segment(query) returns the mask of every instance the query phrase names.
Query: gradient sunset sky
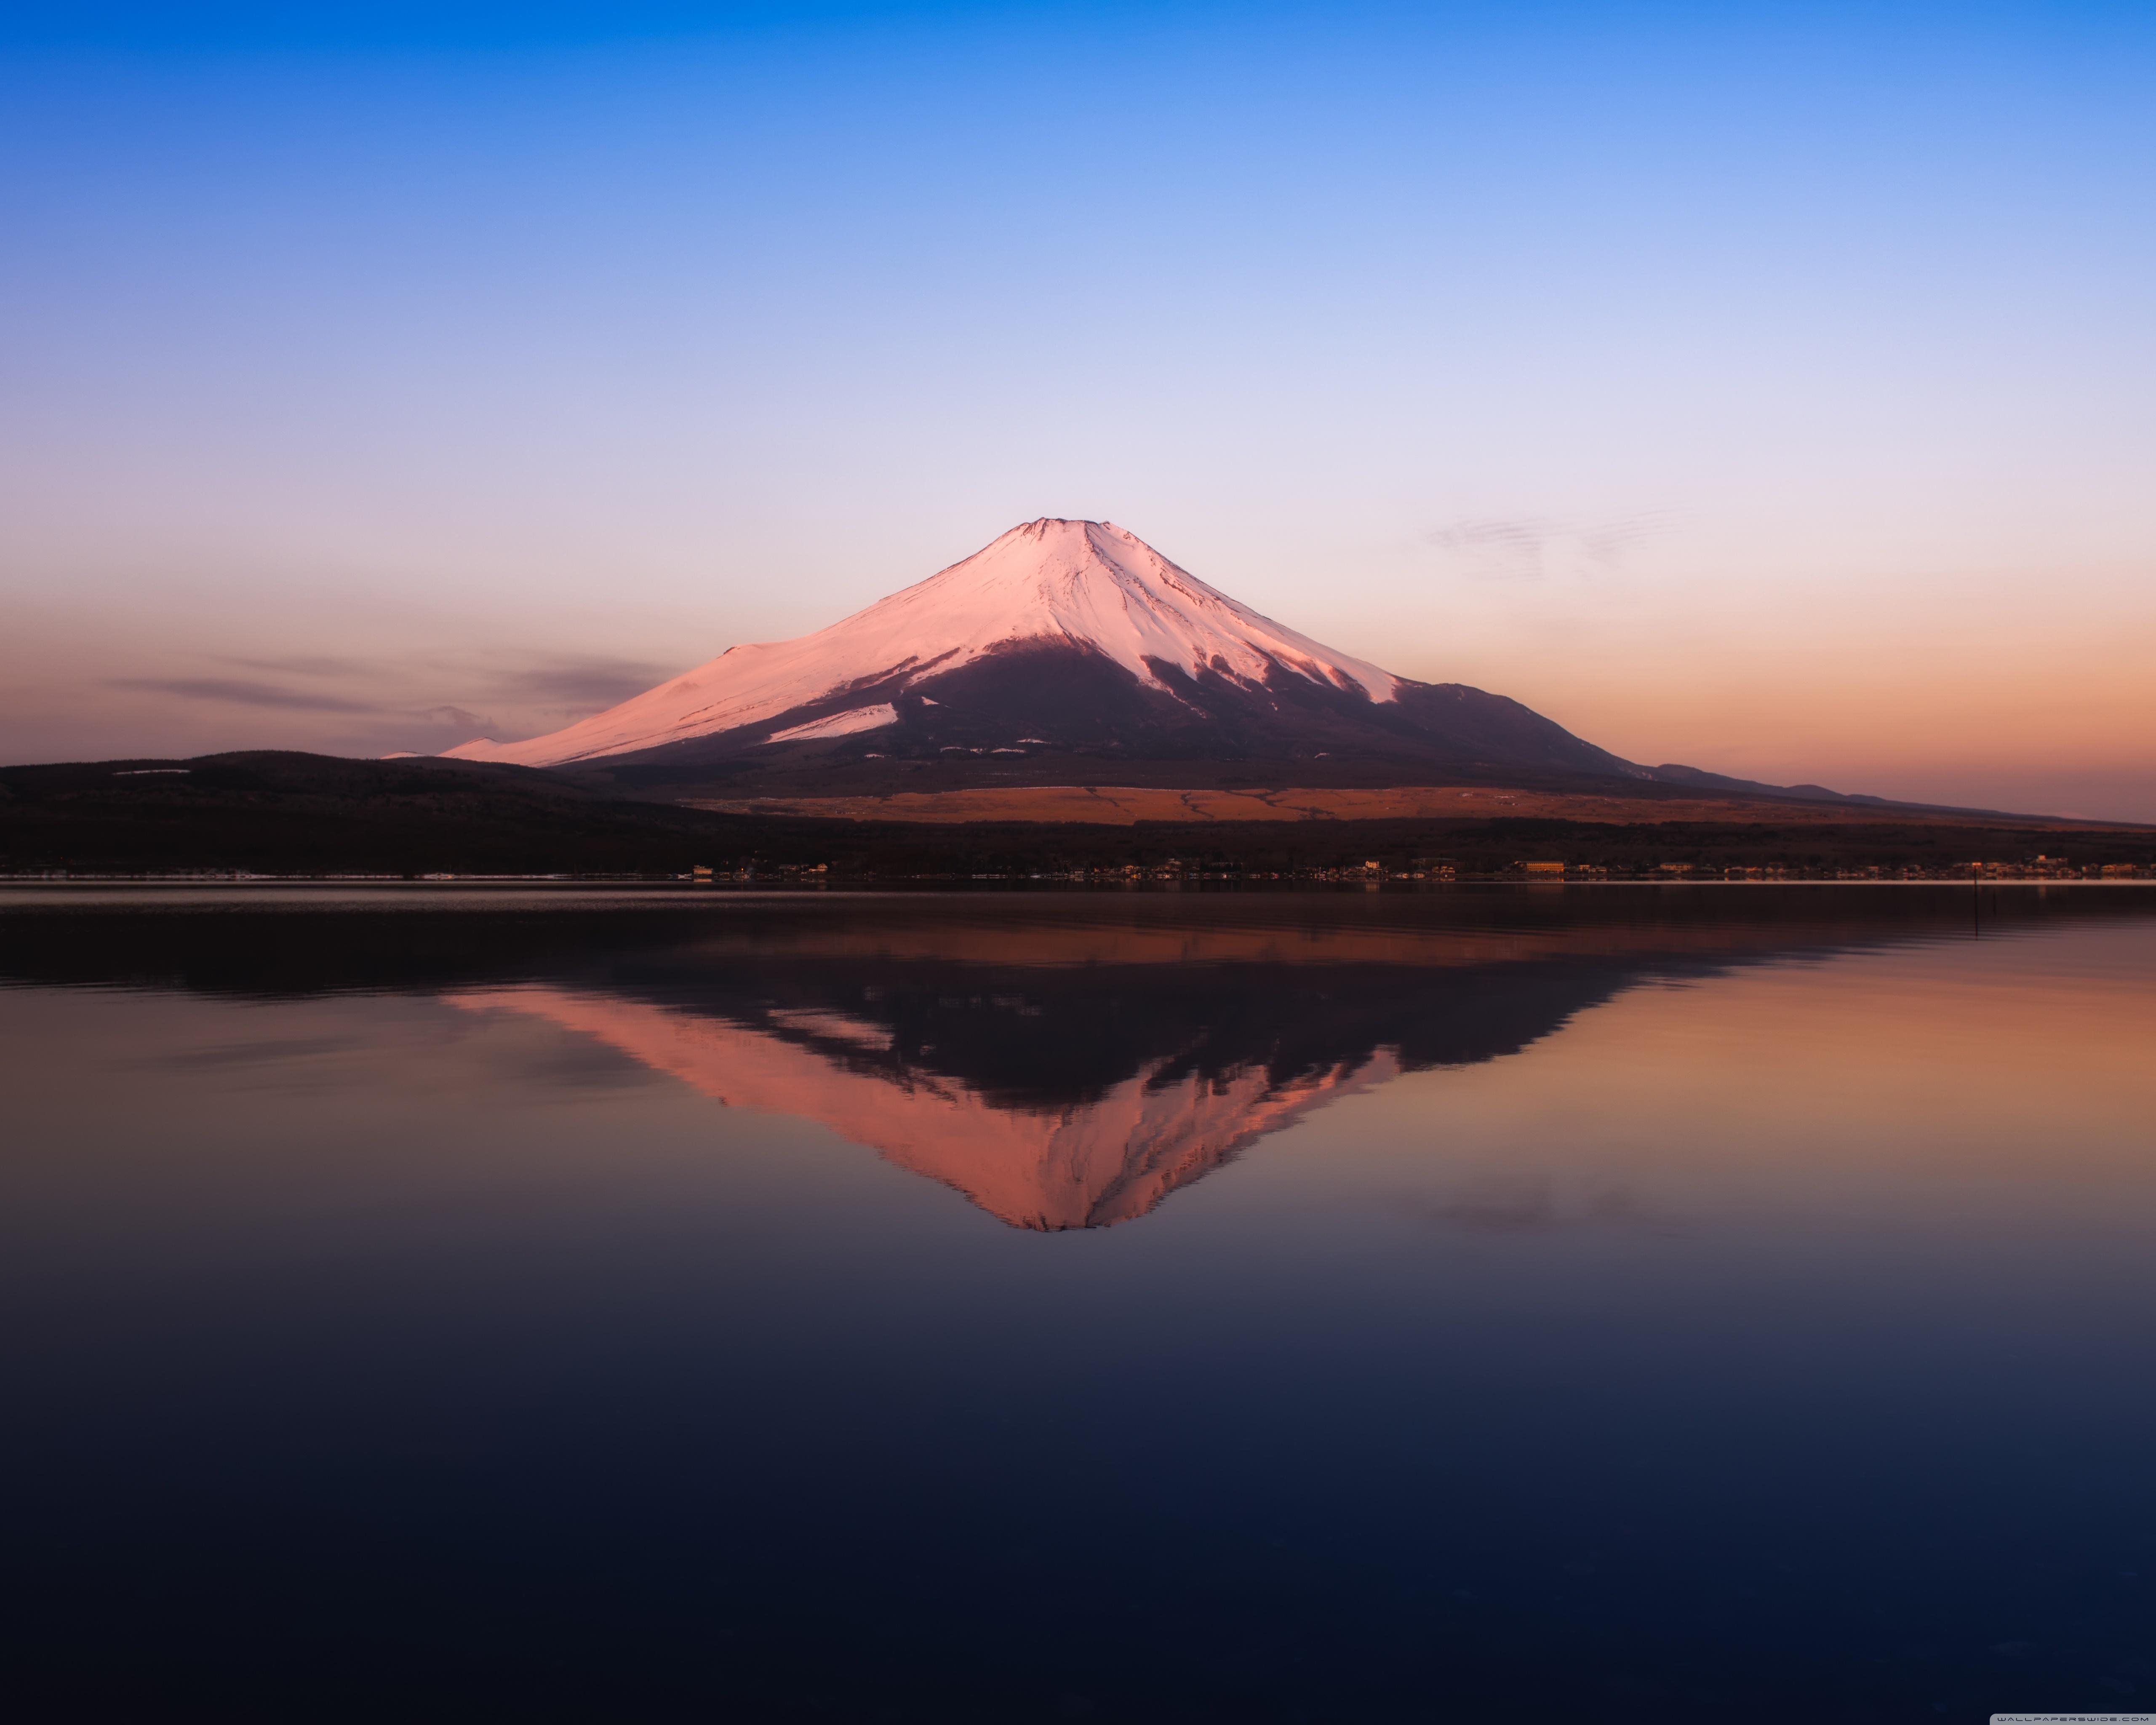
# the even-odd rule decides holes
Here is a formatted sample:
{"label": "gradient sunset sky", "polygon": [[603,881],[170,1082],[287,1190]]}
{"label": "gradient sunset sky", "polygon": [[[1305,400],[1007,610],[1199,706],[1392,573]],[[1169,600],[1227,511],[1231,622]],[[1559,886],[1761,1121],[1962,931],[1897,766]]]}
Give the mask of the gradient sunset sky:
{"label": "gradient sunset sky", "polygon": [[1302,631],[1408,675],[1499,690],[1630,758],[1928,800],[2156,821],[2156,6],[1589,5],[97,5],[14,1],[0,15],[0,761],[282,746],[365,754],[550,730],[723,649],[818,629],[1042,514],[1113,519],[1214,585]]}

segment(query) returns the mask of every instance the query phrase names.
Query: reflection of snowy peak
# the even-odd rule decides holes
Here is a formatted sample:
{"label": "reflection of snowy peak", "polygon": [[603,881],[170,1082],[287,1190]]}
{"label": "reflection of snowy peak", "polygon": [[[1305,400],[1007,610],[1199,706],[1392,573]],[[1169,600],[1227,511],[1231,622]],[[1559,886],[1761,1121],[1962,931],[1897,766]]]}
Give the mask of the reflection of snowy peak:
{"label": "reflection of snowy peak", "polygon": [[528,986],[465,991],[445,997],[466,1010],[527,1013],[601,1041],[723,1103],[815,1119],[907,1169],[950,1185],[1011,1225],[1046,1231],[1109,1225],[1146,1214],[1170,1194],[1219,1168],[1256,1139],[1288,1127],[1329,1102],[1399,1076],[1397,1054],[1385,1050],[1294,1076],[1276,1077],[1256,1062],[1211,1077],[1161,1058],[1083,1102],[1056,1108],[1002,1104],[968,1084],[892,1060],[889,1034],[873,1023],[828,1010],[772,1013],[762,1024],[738,1022],[585,991]]}
{"label": "reflection of snowy peak", "polygon": [[1106,523],[1043,518],[1014,529],[975,555],[819,633],[788,642],[741,646],[631,701],[550,735],[511,744],[471,742],[451,752],[459,757],[547,765],[613,756],[740,731],[744,746],[857,736],[898,721],[893,697],[995,655],[1029,647],[1075,649],[1122,669],[1137,685],[1171,699],[1178,685],[1206,677],[1255,690],[1290,677],[1365,705],[1394,701],[1401,681],[1373,665],[1339,654],[1246,608],[1178,568],[1127,531]]}

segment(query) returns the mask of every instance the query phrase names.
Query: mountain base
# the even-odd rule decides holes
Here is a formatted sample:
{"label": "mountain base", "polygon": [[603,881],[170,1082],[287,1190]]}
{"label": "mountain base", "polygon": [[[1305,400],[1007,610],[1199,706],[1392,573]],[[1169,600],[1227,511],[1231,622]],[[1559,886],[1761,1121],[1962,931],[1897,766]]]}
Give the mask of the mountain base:
{"label": "mountain base", "polygon": [[[1287,821],[1464,820],[1521,818],[1600,824],[1653,823],[1894,824],[1965,824],[1965,814],[1884,806],[1875,811],[1853,810],[1845,803],[1664,795],[1652,798],[1476,784],[1416,787],[1255,788],[1111,785],[1014,786],[850,796],[740,796],[679,798],[680,806],[726,814],[914,824],[1034,823],[1132,825],[1142,823],[1210,824]],[[2071,829],[2084,824],[2014,817],[2027,830]]]}

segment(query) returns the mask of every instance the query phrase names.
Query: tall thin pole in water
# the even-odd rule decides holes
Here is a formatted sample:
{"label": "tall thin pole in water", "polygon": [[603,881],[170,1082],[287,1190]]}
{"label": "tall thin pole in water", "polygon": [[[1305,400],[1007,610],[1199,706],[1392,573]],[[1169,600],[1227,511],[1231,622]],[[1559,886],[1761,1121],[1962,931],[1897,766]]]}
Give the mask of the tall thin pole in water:
{"label": "tall thin pole in water", "polygon": [[1972,939],[1980,939],[1980,902],[1981,865],[1980,862],[1972,864]]}

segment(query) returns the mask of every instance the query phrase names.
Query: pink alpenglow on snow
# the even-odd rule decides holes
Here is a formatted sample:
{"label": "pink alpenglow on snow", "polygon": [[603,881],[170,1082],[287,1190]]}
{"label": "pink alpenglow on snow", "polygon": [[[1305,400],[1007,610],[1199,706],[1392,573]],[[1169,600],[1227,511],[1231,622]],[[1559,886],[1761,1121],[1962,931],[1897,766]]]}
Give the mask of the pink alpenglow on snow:
{"label": "pink alpenglow on snow", "polygon": [[[768,1029],[596,993],[531,985],[453,993],[449,1002],[470,1011],[529,1014],[608,1045],[722,1103],[816,1120],[904,1168],[949,1185],[1012,1226],[1048,1231],[1105,1226],[1143,1216],[1169,1194],[1233,1159],[1243,1148],[1338,1099],[1387,1082],[1402,1070],[1395,1050],[1382,1050],[1368,1060],[1336,1061],[1283,1080],[1257,1061],[1212,1078],[1159,1059],[1081,1106],[1063,1109],[1006,1106],[964,1082],[930,1070],[852,1063]],[[825,1011],[773,1014],[775,1025],[817,1045],[888,1055],[891,1036],[884,1026]]]}
{"label": "pink alpenglow on snow", "polygon": [[1524,772],[1598,788],[1614,778],[1768,789],[1683,768],[1643,768],[1598,747],[1512,699],[1466,685],[1404,680],[1278,624],[1186,572],[1120,526],[1045,517],[1014,529],[975,555],[817,634],[783,643],[742,646],[619,706],[552,733],[518,742],[471,742],[451,752],[466,759],[543,768],[665,768],[676,788],[708,771],[737,791],[762,775],[792,793],[826,780],[889,789],[932,762],[942,787],[1025,778],[1084,783],[1134,769],[1200,775],[1214,766],[1289,785],[1337,773],[1405,784],[1451,782],[1432,775]]}
{"label": "pink alpenglow on snow", "polygon": [[897,710],[889,702],[844,711],[831,716],[772,732],[767,740],[773,743],[844,736],[882,728],[897,721]]}
{"label": "pink alpenglow on snow", "polygon": [[[1179,568],[1125,529],[1106,523],[1043,517],[1009,531],[979,552],[819,632],[788,642],[737,646],[702,665],[612,709],[547,735],[509,744],[476,740],[449,752],[456,757],[545,766],[606,757],[769,724],[800,712],[801,721],[754,740],[766,743],[840,737],[891,725],[899,716],[889,697],[1001,651],[1034,644],[1085,649],[1120,666],[1141,685],[1167,693],[1163,672],[1216,676],[1258,689],[1285,674],[1375,704],[1394,701],[1401,680],[1372,664],[1337,652],[1252,610]],[[816,711],[871,691],[879,700],[850,701],[841,712]]]}

